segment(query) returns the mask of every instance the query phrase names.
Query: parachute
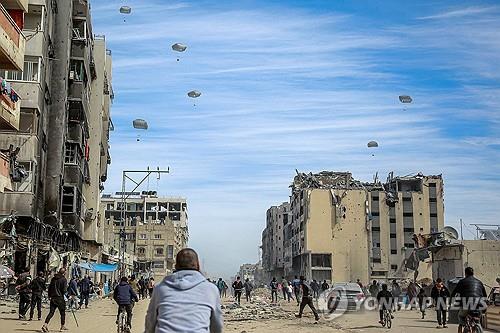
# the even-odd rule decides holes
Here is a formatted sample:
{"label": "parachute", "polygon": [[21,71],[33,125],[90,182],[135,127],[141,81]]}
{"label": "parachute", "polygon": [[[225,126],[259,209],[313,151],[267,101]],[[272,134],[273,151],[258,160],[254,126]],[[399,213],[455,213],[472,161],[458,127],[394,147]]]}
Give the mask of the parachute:
{"label": "parachute", "polygon": [[131,14],[131,7],[127,6],[123,6],[121,7],[120,8],[120,13],[123,14]]}
{"label": "parachute", "polygon": [[[184,52],[187,48],[187,45],[185,45],[180,43],[176,43],[171,46],[172,50],[180,53]],[[176,60],[179,61],[180,59],[179,55]]]}
{"label": "parachute", "polygon": [[375,148],[379,146],[377,142],[375,141],[370,141],[369,143],[368,141],[367,147],[370,148]]}
{"label": "parachute", "polygon": [[198,90],[194,90],[187,93],[187,95],[191,98],[197,98],[201,96],[201,92],[197,91]]}
{"label": "parachute", "polygon": [[399,101],[402,103],[406,103],[404,104],[411,103],[412,103],[412,99],[411,96],[405,95],[401,95],[400,97],[399,95]]}
{"label": "parachute", "polygon": [[[135,129],[142,130],[147,130],[148,128],[148,124],[145,120],[141,119],[137,119],[133,120],[133,126]],[[138,133],[136,141],[140,142],[140,136]]]}

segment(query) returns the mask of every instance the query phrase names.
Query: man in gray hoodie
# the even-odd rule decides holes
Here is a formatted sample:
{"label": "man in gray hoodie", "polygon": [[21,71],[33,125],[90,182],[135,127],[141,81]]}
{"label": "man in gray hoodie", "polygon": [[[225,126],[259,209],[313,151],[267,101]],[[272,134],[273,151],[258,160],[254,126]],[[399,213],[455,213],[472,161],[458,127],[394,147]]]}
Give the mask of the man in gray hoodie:
{"label": "man in gray hoodie", "polygon": [[205,277],[199,272],[200,266],[197,254],[193,249],[186,248],[180,251],[176,257],[175,272],[156,285],[153,292],[145,320],[145,333],[174,333],[179,332],[202,333],[221,333],[223,329],[223,322],[219,291],[215,285],[207,281]]}

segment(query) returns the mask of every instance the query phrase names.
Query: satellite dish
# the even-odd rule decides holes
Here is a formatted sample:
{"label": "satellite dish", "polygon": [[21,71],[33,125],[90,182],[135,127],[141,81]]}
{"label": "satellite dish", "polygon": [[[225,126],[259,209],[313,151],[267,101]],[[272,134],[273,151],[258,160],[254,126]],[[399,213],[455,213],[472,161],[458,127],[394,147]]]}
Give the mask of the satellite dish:
{"label": "satellite dish", "polygon": [[445,235],[452,239],[456,239],[455,240],[459,238],[459,234],[457,230],[454,228],[450,226],[447,226],[443,228],[442,231]]}

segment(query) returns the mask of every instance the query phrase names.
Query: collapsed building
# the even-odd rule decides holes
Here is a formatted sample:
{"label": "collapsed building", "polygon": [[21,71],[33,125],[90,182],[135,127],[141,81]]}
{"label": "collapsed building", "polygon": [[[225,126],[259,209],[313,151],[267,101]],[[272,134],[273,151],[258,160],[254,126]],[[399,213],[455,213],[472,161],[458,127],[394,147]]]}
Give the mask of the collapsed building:
{"label": "collapsed building", "polygon": [[[444,226],[444,214],[443,181],[441,175],[427,176],[420,174],[396,177],[391,172],[384,183],[375,177],[373,182],[364,182],[354,179],[350,172],[335,172],[325,171],[315,174],[298,172],[291,185],[290,202],[279,206],[277,219],[271,213],[277,210],[272,207],[268,212],[266,228],[262,234],[263,265],[268,274],[277,276],[281,274],[289,277],[300,274],[310,279],[333,281],[355,281],[359,279],[365,283],[372,279],[382,280],[394,278],[406,278],[414,274],[405,264],[415,248],[415,237],[419,234],[427,234],[441,230]],[[418,266],[419,277],[432,277],[432,265],[429,260]],[[284,213],[288,215],[286,219],[280,218]],[[279,258],[273,261],[268,258]]]}

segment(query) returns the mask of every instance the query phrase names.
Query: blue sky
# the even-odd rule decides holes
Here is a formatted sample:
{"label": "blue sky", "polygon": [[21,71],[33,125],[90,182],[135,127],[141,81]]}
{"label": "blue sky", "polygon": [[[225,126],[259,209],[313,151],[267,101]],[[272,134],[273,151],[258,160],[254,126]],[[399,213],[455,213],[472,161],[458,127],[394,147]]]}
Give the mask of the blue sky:
{"label": "blue sky", "polygon": [[[120,190],[122,169],[171,166],[171,175],[149,183],[149,188],[163,194],[188,197],[190,224],[190,245],[199,251],[205,268],[212,275],[231,275],[242,263],[256,262],[267,207],[288,200],[289,186],[296,171],[349,170],[358,179],[369,181],[377,171],[384,176],[390,171],[403,175],[412,173],[443,174],[445,181],[445,204],[446,224],[456,226],[460,217],[467,223],[499,223],[500,207],[500,82],[500,5],[493,1],[237,1],[93,0],[93,33],[104,34],[113,53],[113,84],[116,98],[112,110],[115,129],[111,137],[112,164],[106,191]],[[130,126],[134,118],[146,118],[151,128],[136,141],[137,131]],[[177,41],[189,46],[177,62],[170,45]],[[399,102],[397,95],[410,94],[415,101],[405,109]],[[365,145],[374,139],[381,144],[373,158]],[[186,93],[194,88],[202,92],[195,105]],[[121,5],[131,5],[133,14],[125,16],[118,12]],[[472,238],[469,226],[464,233]]]}

